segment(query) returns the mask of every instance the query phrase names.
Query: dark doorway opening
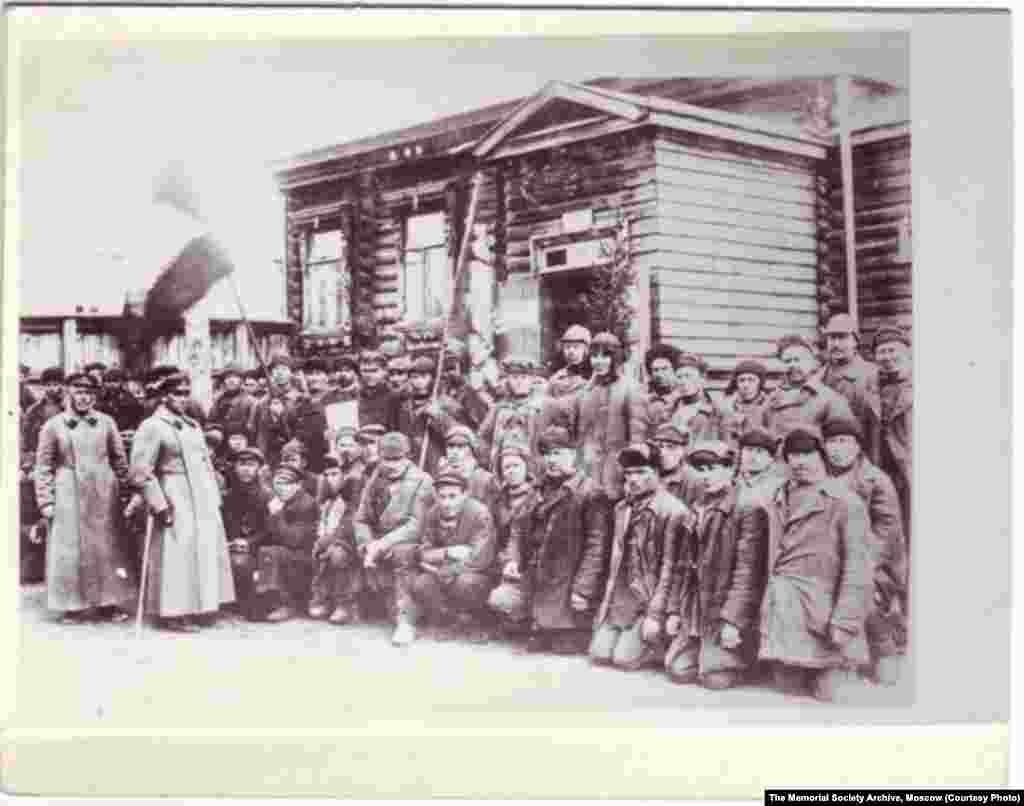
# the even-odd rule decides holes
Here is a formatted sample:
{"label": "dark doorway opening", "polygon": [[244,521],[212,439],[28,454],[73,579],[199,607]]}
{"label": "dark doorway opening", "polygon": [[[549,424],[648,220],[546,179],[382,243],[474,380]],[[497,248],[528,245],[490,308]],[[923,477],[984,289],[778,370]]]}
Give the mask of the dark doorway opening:
{"label": "dark doorway opening", "polygon": [[552,372],[561,367],[563,362],[559,348],[559,340],[567,328],[577,323],[591,329],[589,313],[587,307],[587,295],[591,286],[591,268],[584,268],[550,273],[542,275],[541,282],[542,316],[541,335],[546,365]]}

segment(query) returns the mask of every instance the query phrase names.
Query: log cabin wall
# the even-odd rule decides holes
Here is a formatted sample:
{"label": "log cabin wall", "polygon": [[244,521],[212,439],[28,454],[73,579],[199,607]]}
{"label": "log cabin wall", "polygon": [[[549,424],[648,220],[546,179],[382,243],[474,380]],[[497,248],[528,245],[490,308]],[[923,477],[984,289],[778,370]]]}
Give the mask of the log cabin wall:
{"label": "log cabin wall", "polygon": [[656,166],[657,214],[638,223],[634,263],[640,271],[650,272],[654,311],[653,338],[702,355],[710,366],[713,386],[722,384],[737,361],[751,356],[773,359],[778,338],[793,331],[815,339],[820,320],[818,215],[821,207],[818,160],[685,132],[659,130],[653,145]]}
{"label": "log cabin wall", "polygon": [[[617,134],[506,159],[499,164],[504,186],[504,225],[497,233],[502,270],[499,276],[508,278],[498,288],[499,305],[503,314],[523,305],[539,305],[538,316],[542,329],[518,328],[510,348],[515,352],[523,352],[550,364],[558,362],[555,345],[561,333],[546,332],[543,323],[549,321],[550,308],[556,301],[541,292],[541,277],[534,273],[531,261],[531,237],[560,233],[563,213],[592,209],[594,228],[615,225],[623,214],[631,217],[631,249],[636,247],[638,225],[656,223],[657,205],[654,146],[652,128],[646,130]],[[642,347],[648,336],[641,333]]]}
{"label": "log cabin wall", "polygon": [[[862,349],[869,350],[875,332],[881,323],[895,323],[910,329],[912,322],[912,288],[910,135],[906,132],[894,136],[864,135],[854,132],[853,140],[855,240],[857,252],[858,301]],[[845,236],[839,153],[835,149],[830,160],[829,169],[832,186],[832,225],[829,252],[833,279],[841,299],[840,310],[846,310]]]}

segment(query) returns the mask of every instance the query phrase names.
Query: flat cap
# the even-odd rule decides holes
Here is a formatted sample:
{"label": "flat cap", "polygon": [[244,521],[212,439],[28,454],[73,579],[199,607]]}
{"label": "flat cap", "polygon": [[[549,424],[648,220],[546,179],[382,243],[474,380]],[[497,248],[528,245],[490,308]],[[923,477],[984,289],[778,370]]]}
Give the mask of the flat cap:
{"label": "flat cap", "polygon": [[292,456],[299,456],[304,458],[307,452],[305,446],[302,441],[293,438],[282,446],[280,454],[282,459]]}
{"label": "flat cap", "polygon": [[388,432],[381,437],[379,451],[381,459],[390,460],[406,458],[410,451],[410,442],[408,438],[404,433],[398,432]]}
{"label": "flat cap", "polygon": [[273,481],[284,480],[290,481],[294,483],[301,482],[303,479],[302,473],[297,469],[287,464],[280,464],[274,469],[273,477]]}
{"label": "flat cap", "polygon": [[60,367],[54,366],[44,369],[41,375],[41,383],[45,384],[50,383],[64,383],[65,377],[63,370]]}
{"label": "flat cap", "polygon": [[783,458],[787,458],[790,453],[807,453],[812,451],[823,452],[823,441],[821,432],[817,427],[810,425],[799,425],[791,430],[785,437],[782,444],[782,452]]}
{"label": "flat cap", "polygon": [[434,483],[435,490],[445,486],[454,486],[464,490],[468,487],[468,480],[461,474],[449,471],[444,471],[436,479]]}
{"label": "flat cap", "polygon": [[665,423],[658,427],[655,431],[652,438],[656,442],[667,442],[684,446],[689,444],[690,440],[689,432],[685,432],[670,423]]}
{"label": "flat cap", "polygon": [[847,313],[837,313],[830,318],[823,332],[825,335],[834,334],[858,334],[858,329],[857,324],[851,315]]}
{"label": "flat cap", "polygon": [[746,447],[750,447],[761,448],[773,454],[774,454],[778,446],[778,440],[776,436],[766,429],[755,426],[743,433],[738,441],[741,448]]}
{"label": "flat cap", "polygon": [[284,366],[290,369],[293,368],[293,360],[288,354],[280,353],[272,357],[267,368],[272,371],[277,366]]}
{"label": "flat cap", "polygon": [[658,468],[660,463],[660,452],[655,445],[647,443],[634,443],[621,450],[618,456],[619,465],[624,469],[644,467]]}
{"label": "flat cap", "polygon": [[747,374],[755,375],[763,382],[767,374],[767,367],[762,363],[753,359],[746,359],[737,363],[733,373],[733,378],[738,378],[740,375]]}
{"label": "flat cap", "polygon": [[362,442],[369,441],[378,441],[385,435],[386,429],[383,425],[376,423],[372,423],[360,427],[357,432],[357,439]]}
{"label": "flat cap", "polygon": [[96,391],[99,385],[93,377],[83,372],[71,374],[67,379],[66,385],[70,388],[86,389],[92,391]]}
{"label": "flat cap", "polygon": [[247,447],[238,451],[233,454],[233,461],[237,463],[243,461],[255,461],[262,465],[265,463],[265,459],[261,451],[254,447]]}
{"label": "flat cap", "polygon": [[645,357],[645,366],[649,373],[654,361],[660,359],[668,360],[673,368],[677,367],[681,352],[678,348],[670,344],[658,343],[647,350]]}
{"label": "flat cap", "polygon": [[821,427],[822,439],[827,440],[835,436],[846,435],[855,437],[859,442],[863,442],[863,430],[859,422],[852,417],[839,416],[828,419]]}
{"label": "flat cap", "polygon": [[877,350],[878,346],[884,343],[893,342],[900,342],[909,347],[911,346],[911,341],[909,333],[904,328],[891,325],[885,325],[878,329],[874,336],[873,345],[873,349]]}
{"label": "flat cap", "polygon": [[458,424],[451,427],[445,434],[445,443],[449,445],[462,443],[467,444],[475,450],[477,442],[475,432],[466,425]]}
{"label": "flat cap", "polygon": [[596,334],[591,341],[591,350],[601,348],[614,351],[621,351],[622,347],[621,341],[612,333],[607,331]]}
{"label": "flat cap", "polygon": [[550,425],[541,434],[538,439],[538,448],[541,453],[556,449],[571,448],[575,448],[570,432],[566,428],[555,425]]}
{"label": "flat cap", "polygon": [[735,456],[733,448],[725,442],[720,440],[703,439],[697,441],[691,448],[687,455],[687,461],[690,465],[705,462],[712,462],[722,464],[732,464]]}
{"label": "flat cap", "polygon": [[436,369],[436,363],[431,357],[424,355],[419,355],[411,364],[410,373],[423,374],[427,374],[432,375]]}
{"label": "flat cap", "polygon": [[582,325],[577,324],[569,327],[564,333],[560,341],[563,343],[568,342],[580,342],[590,346],[592,339],[590,331]]}
{"label": "flat cap", "polygon": [[816,348],[807,338],[800,334],[789,334],[780,338],[777,344],[777,354],[780,358],[784,351],[792,347],[801,347],[807,350],[813,354],[817,352]]}
{"label": "flat cap", "polygon": [[315,357],[307,360],[305,363],[303,368],[305,373],[328,373],[328,367],[327,363],[323,358]]}

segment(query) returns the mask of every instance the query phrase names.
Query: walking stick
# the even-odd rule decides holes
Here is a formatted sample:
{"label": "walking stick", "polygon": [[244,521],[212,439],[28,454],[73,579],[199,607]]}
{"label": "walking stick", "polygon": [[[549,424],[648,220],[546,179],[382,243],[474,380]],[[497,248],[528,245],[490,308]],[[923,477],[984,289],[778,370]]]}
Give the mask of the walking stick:
{"label": "walking stick", "polygon": [[153,514],[149,514],[147,518],[147,524],[141,570],[139,590],[139,596],[137,608],[135,628],[135,638],[137,642],[141,635],[145,597],[146,587],[146,582],[148,575],[148,567],[154,518]]}
{"label": "walking stick", "polygon": [[[463,232],[456,260],[456,264],[447,314],[444,319],[440,349],[430,404],[435,403],[437,399],[447,343],[450,320],[455,303],[455,295],[463,271],[467,262],[468,249],[477,213],[481,188],[483,184],[483,172],[479,169],[474,175],[469,204]],[[430,438],[430,429],[425,425],[419,465],[420,470],[424,469]]]}

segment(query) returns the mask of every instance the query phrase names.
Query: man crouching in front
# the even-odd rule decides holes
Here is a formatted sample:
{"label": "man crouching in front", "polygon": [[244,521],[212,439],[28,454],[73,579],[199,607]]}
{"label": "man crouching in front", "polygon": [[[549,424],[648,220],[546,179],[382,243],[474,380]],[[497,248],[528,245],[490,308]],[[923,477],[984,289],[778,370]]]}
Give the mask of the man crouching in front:
{"label": "man crouching in front", "polygon": [[399,569],[396,580],[398,600],[397,628],[394,639],[396,645],[408,645],[416,638],[416,628],[426,615],[435,625],[447,630],[454,627],[456,636],[475,641],[487,640],[482,626],[485,606],[493,584],[489,571],[496,554],[496,541],[493,520],[486,506],[467,495],[467,481],[463,475],[452,472],[440,475],[435,482],[437,502],[428,512],[419,534],[418,550],[409,556],[409,567]]}
{"label": "man crouching in front", "polygon": [[692,516],[686,505],[662,486],[659,477],[660,456],[657,447],[646,443],[632,445],[621,451],[617,460],[623,469],[625,496],[615,507],[609,578],[595,622],[596,627],[589,651],[592,663],[611,664],[626,670],[635,670],[651,663],[661,664],[667,647],[664,621],[677,551],[687,551],[692,537]]}

